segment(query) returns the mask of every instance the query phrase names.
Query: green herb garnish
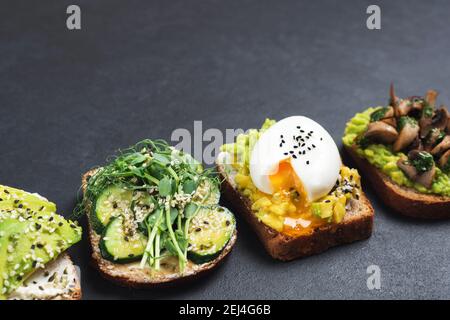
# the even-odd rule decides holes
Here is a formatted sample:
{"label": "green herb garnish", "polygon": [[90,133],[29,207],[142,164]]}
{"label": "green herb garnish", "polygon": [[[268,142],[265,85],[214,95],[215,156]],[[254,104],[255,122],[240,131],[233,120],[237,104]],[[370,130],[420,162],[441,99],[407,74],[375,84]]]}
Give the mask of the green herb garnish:
{"label": "green herb garnish", "polygon": [[411,117],[407,116],[403,116],[399,118],[398,123],[398,129],[401,130],[408,124],[413,126],[417,126],[418,124],[417,120]]}
{"label": "green herb garnish", "polygon": [[370,116],[370,122],[375,122],[380,120],[384,118],[385,115],[389,109],[389,107],[383,107],[373,112]]}
{"label": "green herb garnish", "polygon": [[410,160],[410,162],[416,169],[419,173],[423,173],[428,171],[431,170],[434,165],[434,161],[433,156],[429,153],[421,150],[413,160]]}

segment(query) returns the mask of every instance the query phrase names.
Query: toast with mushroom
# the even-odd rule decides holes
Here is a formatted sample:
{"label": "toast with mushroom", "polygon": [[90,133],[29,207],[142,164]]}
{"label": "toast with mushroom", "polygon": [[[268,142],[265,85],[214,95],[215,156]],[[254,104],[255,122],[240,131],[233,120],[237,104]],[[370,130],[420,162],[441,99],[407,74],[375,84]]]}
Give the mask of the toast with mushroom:
{"label": "toast with mushroom", "polygon": [[122,151],[111,161],[102,167],[88,172],[82,177],[83,200],[76,210],[76,214],[86,214],[88,218],[90,240],[93,264],[105,278],[123,286],[148,288],[157,287],[193,279],[216,268],[232,250],[237,237],[236,225],[234,215],[227,209],[218,205],[220,195],[217,177],[211,175],[211,171],[203,169],[202,165],[190,156],[169,146],[166,142],[159,140],[145,140],[128,149]]}
{"label": "toast with mushroom", "polygon": [[389,103],[387,107],[370,108],[361,113],[356,114],[347,124],[343,140],[345,148],[367,178],[385,204],[401,214],[414,217],[430,219],[443,218],[450,218],[450,117],[445,105],[436,108],[437,91],[428,90],[424,97],[417,96],[401,99],[395,95],[393,84],[391,85]]}
{"label": "toast with mushroom", "polygon": [[358,171],[342,165],[338,149],[332,138],[324,128],[312,120],[301,116],[293,116],[277,122],[267,119],[260,130],[252,129],[245,134],[238,135],[235,143],[223,145],[216,161],[217,170],[222,179],[222,194],[227,201],[251,226],[270,255],[276,259],[287,261],[320,253],[332,247],[368,238],[372,231],[374,211],[361,188]]}

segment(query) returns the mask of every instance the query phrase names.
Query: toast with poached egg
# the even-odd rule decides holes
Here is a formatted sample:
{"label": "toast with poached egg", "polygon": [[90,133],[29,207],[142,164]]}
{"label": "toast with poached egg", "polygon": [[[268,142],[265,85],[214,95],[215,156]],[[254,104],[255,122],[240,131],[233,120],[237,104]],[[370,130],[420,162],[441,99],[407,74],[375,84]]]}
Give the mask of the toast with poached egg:
{"label": "toast with poached egg", "polygon": [[372,234],[374,210],[361,188],[358,172],[343,165],[336,144],[326,130],[313,120],[299,116],[293,116],[279,121],[267,120],[260,130],[253,129],[244,134],[238,136],[235,143],[223,146],[216,160],[217,170],[222,179],[221,190],[225,199],[253,228],[269,254],[274,258],[285,261],[320,253],[334,246],[368,238]]}

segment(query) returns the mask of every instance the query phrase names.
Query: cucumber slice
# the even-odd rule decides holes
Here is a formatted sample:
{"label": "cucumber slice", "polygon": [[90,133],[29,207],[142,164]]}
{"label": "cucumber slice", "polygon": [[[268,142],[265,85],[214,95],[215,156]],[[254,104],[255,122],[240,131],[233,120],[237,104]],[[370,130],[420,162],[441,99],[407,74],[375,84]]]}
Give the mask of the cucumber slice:
{"label": "cucumber slice", "polygon": [[230,240],[236,228],[235,216],[226,208],[218,206],[201,208],[191,221],[188,235],[189,245],[188,258],[196,264],[201,264],[212,260],[219,256]]}
{"label": "cucumber slice", "polygon": [[127,263],[138,260],[141,258],[145,250],[147,239],[145,236],[138,232],[134,237],[129,237],[125,235],[123,224],[123,217],[118,217],[112,219],[105,229],[100,242],[100,249],[102,257],[115,263]]}
{"label": "cucumber slice", "polygon": [[111,217],[116,217],[126,210],[130,209],[132,200],[133,192],[125,189],[120,186],[113,185],[105,188],[97,198],[91,215],[92,225],[94,230],[100,235],[104,229],[110,221]]}

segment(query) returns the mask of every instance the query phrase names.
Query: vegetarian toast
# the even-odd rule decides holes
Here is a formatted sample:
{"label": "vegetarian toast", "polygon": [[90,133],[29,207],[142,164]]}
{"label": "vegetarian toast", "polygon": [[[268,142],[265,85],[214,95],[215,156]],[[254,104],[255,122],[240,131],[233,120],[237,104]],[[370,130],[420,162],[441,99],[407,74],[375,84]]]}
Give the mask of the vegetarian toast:
{"label": "vegetarian toast", "polygon": [[354,116],[347,124],[343,140],[345,149],[385,204],[401,214],[415,218],[432,219],[450,218],[450,116],[445,106],[435,108],[437,92],[429,90],[424,97],[415,96],[403,99],[397,98],[391,85],[389,105],[385,107],[370,108]]}
{"label": "vegetarian toast", "polygon": [[[153,204],[141,207],[148,211],[138,210],[141,200],[135,200],[138,195],[134,191],[132,208],[135,218],[138,214],[143,216],[136,231],[142,236],[145,249],[133,256],[129,259],[117,253],[121,248],[115,250],[111,238],[115,238],[122,247],[126,248],[129,244],[123,241],[126,237],[117,240],[117,236],[109,232],[118,219],[113,217],[104,226],[100,226],[103,230],[99,230],[98,208],[104,205],[114,195],[114,191],[104,201],[101,195],[94,200],[96,204],[94,211],[92,199],[87,196],[90,181],[96,184],[105,167],[86,172],[82,179],[82,188],[84,196],[83,207],[88,218],[89,228],[89,239],[92,250],[92,260],[93,264],[105,278],[123,286],[143,288],[158,287],[194,279],[209,272],[217,267],[231,251],[236,241],[237,233],[233,215],[227,210],[217,205],[219,193],[209,194],[204,200],[213,199],[209,205],[203,207],[198,205],[199,210],[191,218],[187,218],[189,204],[185,204],[183,216],[176,218],[171,222],[177,238],[181,235],[179,225],[189,232],[189,246],[181,249],[187,251],[187,261],[185,265],[180,265],[180,257],[176,255],[177,251],[170,246],[171,237],[158,239],[158,248],[152,249],[155,244],[152,240],[155,234],[152,230],[158,233],[167,230],[167,224],[159,229],[154,227],[158,211]],[[215,229],[214,233],[207,233],[208,228],[216,228],[217,221],[209,214],[229,217],[233,222],[228,220],[223,222],[230,232],[226,239],[215,249],[217,242],[211,247],[207,244],[218,239],[217,235],[221,234],[221,229]],[[147,164],[141,166],[142,170],[147,170],[147,165],[151,166],[153,159],[158,157],[156,149],[149,153],[151,142],[144,149],[141,144],[137,152],[131,152],[132,157],[141,154],[148,155]],[[149,192],[158,198],[158,192],[163,193],[162,183],[143,192],[147,198]],[[141,234],[143,222],[147,225],[148,231],[147,236]],[[201,244],[196,247],[195,242],[202,237],[202,232],[206,232]],[[190,201],[194,201],[196,193],[202,184],[192,190],[193,196]],[[163,149],[179,155],[178,151],[173,151],[164,143]],[[121,208],[122,204],[118,201],[113,206]],[[112,187],[106,187],[100,194],[107,192]],[[156,206],[164,202],[164,200],[154,202]],[[125,214],[125,208],[118,216]],[[174,196],[173,199],[178,199],[182,196]],[[181,171],[177,171],[181,178]],[[137,184],[136,179],[131,182]],[[170,214],[172,220],[172,208]],[[179,242],[180,248],[183,243]],[[201,181],[205,180],[199,176]]]}
{"label": "vegetarian toast", "polygon": [[221,193],[233,209],[244,217],[254,230],[269,254],[276,259],[287,261],[319,253],[334,246],[368,238],[372,234],[374,210],[361,188],[360,177],[357,171],[342,165],[340,154],[333,139],[325,129],[313,120],[302,116],[294,116],[277,121],[266,119],[261,129],[249,129],[247,133],[238,135],[235,143],[223,145],[216,161],[216,169],[221,178]]}
{"label": "vegetarian toast", "polygon": [[79,276],[75,267],[65,251],[74,244],[80,241],[82,230],[76,223],[66,219],[56,213],[56,205],[38,194],[28,192],[14,188],[0,185],[0,299],[29,300],[76,300],[81,298],[81,293]]}
{"label": "vegetarian toast", "polygon": [[243,195],[237,190],[236,185],[231,176],[227,175],[223,165],[217,162],[217,169],[222,179],[221,190],[222,194],[228,203],[232,206],[234,211],[240,213],[256,233],[262,243],[269,254],[274,258],[284,261],[288,261],[317,254],[335,246],[369,238],[372,234],[374,211],[367,197],[362,193],[359,199],[351,202],[351,205],[342,222],[338,224],[325,225],[314,230],[311,234],[294,237],[284,234],[268,226],[260,221],[252,211],[252,204],[249,198]]}
{"label": "vegetarian toast", "polygon": [[399,213],[408,216],[416,218],[435,219],[450,218],[450,197],[428,194],[419,193],[415,189],[399,185],[392,181],[388,176],[372,165],[366,160],[357,155],[355,151],[350,147],[345,146],[345,150],[351,157],[362,173],[364,177],[371,185],[377,194],[385,204]]}

